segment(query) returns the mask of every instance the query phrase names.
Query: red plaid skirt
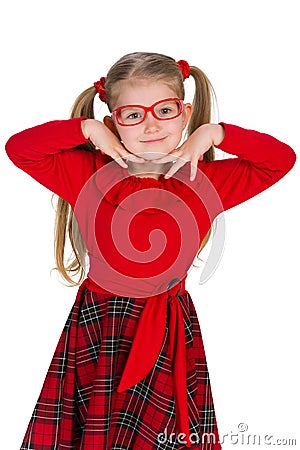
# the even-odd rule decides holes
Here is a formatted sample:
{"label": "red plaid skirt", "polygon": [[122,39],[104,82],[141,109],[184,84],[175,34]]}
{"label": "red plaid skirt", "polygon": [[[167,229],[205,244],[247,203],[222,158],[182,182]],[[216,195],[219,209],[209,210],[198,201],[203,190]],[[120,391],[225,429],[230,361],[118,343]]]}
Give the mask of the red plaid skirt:
{"label": "red plaid skirt", "polygon": [[[145,300],[126,297],[109,296],[91,291],[85,286],[81,286],[60,338],[20,450],[144,450],[157,449],[161,450],[186,449],[183,437],[177,434],[170,360],[168,356],[168,325],[166,330],[162,348],[154,367],[143,380],[124,392],[118,393],[117,390],[128,356]],[[192,445],[190,449],[213,450],[221,450],[219,439],[206,359],[198,320],[194,304],[188,292],[179,296],[182,307],[186,340],[188,405],[189,421]]]}

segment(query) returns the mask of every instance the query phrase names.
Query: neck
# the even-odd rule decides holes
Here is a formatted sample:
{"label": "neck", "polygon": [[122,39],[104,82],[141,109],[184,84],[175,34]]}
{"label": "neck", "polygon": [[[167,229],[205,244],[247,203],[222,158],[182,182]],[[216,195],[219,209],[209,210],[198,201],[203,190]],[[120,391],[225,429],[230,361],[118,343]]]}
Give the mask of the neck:
{"label": "neck", "polygon": [[128,167],[128,171],[130,175],[134,175],[137,176],[141,178],[149,177],[158,179],[160,175],[161,174],[165,174],[173,164],[172,162],[157,164],[149,162],[141,163],[135,163],[131,161],[127,161]]}

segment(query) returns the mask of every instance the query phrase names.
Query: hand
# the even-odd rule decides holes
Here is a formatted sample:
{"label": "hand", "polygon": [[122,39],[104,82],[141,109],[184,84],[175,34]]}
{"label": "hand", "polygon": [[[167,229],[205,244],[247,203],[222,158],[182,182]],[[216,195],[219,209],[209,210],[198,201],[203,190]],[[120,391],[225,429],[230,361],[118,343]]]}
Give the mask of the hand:
{"label": "hand", "polygon": [[116,135],[103,123],[100,121],[92,119],[83,119],[81,122],[82,131],[85,137],[91,141],[95,145],[96,149],[107,155],[111,156],[121,167],[128,168],[128,165],[124,162],[122,158],[135,162],[144,163],[145,159],[132,154],[133,153],[128,152]]}
{"label": "hand", "polygon": [[222,126],[223,125],[206,123],[197,128],[182,145],[164,157],[153,161],[153,163],[162,163],[171,161],[175,161],[173,165],[165,175],[165,178],[169,178],[181,168],[186,162],[191,161],[191,168],[190,179],[192,182],[195,178],[197,173],[198,161],[203,159],[203,155],[211,146],[220,144],[224,137],[224,130]]}

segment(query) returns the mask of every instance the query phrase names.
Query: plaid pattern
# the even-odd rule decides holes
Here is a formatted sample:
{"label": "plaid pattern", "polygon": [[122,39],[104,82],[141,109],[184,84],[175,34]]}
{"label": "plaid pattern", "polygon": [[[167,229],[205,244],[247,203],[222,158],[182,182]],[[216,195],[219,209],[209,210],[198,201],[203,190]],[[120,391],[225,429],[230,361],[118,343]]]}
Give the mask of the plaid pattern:
{"label": "plaid pattern", "polygon": [[[125,297],[109,297],[104,294],[90,291],[83,283],[79,288],[75,301],[59,341],[23,441],[21,450],[130,450],[147,449],[167,450],[176,449],[181,450],[186,448],[176,430],[175,409],[172,385],[172,375],[168,347],[168,325],[159,356],[153,368],[144,379],[133,387],[121,393],[116,392],[128,356],[145,300]],[[213,450],[221,450],[218,433],[205,354],[197,315],[190,295],[186,293],[179,296],[182,306],[186,339],[187,369],[187,382],[190,428],[193,443],[190,449]],[[210,443],[208,438],[204,439],[203,434],[211,436],[211,443],[214,435],[216,444]]]}

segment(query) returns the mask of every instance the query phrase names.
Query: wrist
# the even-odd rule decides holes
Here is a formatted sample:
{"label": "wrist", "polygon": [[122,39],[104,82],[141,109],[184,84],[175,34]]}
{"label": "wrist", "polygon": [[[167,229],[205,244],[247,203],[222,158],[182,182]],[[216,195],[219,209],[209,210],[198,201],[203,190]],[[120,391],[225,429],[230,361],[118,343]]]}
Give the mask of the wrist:
{"label": "wrist", "polygon": [[212,141],[213,145],[217,147],[217,146],[221,144],[225,136],[225,131],[224,127],[220,124],[210,124],[211,126],[211,133]]}
{"label": "wrist", "polygon": [[82,132],[85,138],[88,139],[89,139],[92,133],[92,129],[94,128],[95,124],[97,121],[94,119],[83,119],[81,122],[81,126]]}

